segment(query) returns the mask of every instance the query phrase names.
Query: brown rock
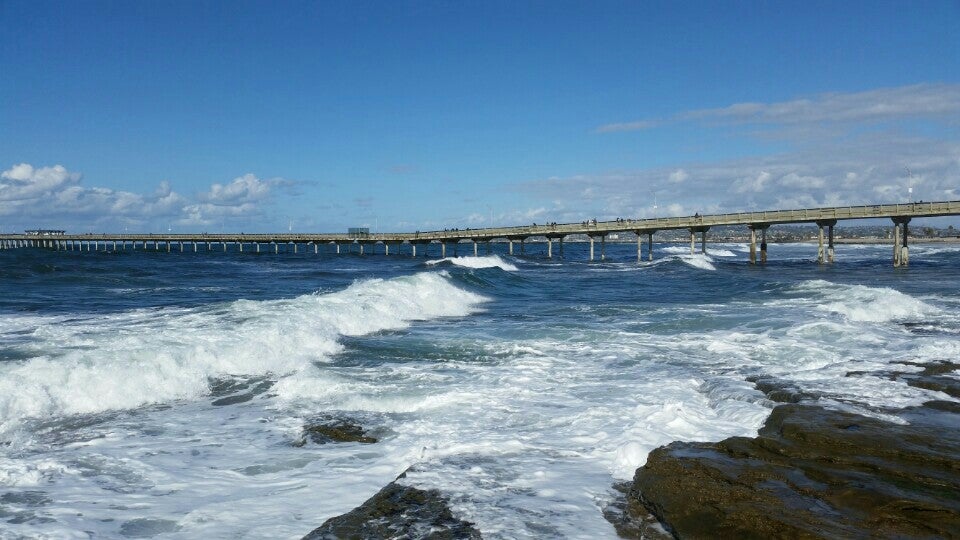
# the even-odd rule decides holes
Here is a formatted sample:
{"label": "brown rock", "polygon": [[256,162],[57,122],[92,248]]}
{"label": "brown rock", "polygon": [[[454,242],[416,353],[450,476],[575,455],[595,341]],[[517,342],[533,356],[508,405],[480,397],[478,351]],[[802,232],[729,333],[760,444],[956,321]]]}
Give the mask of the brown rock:
{"label": "brown rock", "polygon": [[859,538],[886,537],[929,538],[960,537],[960,433],[956,430],[960,417],[949,407],[926,407],[905,411],[912,424],[904,426],[811,405],[781,405],[775,409],[756,438],[735,437],[716,443],[674,443],[651,452],[646,465],[637,471],[631,493],[679,538],[821,538],[828,537]]}

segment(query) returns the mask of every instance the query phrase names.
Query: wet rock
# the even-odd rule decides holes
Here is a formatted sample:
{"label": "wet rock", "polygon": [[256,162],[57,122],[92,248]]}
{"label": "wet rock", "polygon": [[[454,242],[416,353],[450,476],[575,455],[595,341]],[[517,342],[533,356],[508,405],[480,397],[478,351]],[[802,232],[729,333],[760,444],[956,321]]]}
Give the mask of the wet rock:
{"label": "wet rock", "polygon": [[960,369],[960,364],[947,361],[927,364],[923,364],[924,369],[918,373],[898,373],[899,378],[903,380],[909,385],[916,387],[945,393],[956,398],[960,398],[960,380],[948,375]]}
{"label": "wet rock", "polygon": [[747,377],[747,382],[752,382],[758,390],[766,394],[767,398],[773,401],[781,403],[798,403],[805,399],[816,399],[816,395],[804,392],[794,385],[782,380],[771,377],[755,377]]}
{"label": "wet rock", "polygon": [[818,406],[793,404],[777,406],[756,438],[735,437],[716,443],[675,443],[652,451],[645,466],[637,470],[630,495],[654,515],[674,535],[681,538],[815,538],[832,537],[855,538],[890,537],[938,538],[960,537],[960,432],[954,428],[960,424],[960,416],[948,407],[926,406],[904,411],[911,425],[898,425],[850,413],[828,410]]}
{"label": "wet rock", "polygon": [[614,489],[621,494],[612,503],[603,510],[603,515],[614,527],[620,538],[642,540],[669,540],[673,538],[662,526],[654,515],[645,508],[636,497],[631,496],[631,484],[627,482],[614,484]]}
{"label": "wet rock", "polygon": [[322,444],[344,442],[356,442],[368,444],[376,443],[378,439],[367,434],[363,427],[343,419],[327,419],[319,423],[305,426],[302,438],[294,446],[303,446],[309,440],[317,444]]}
{"label": "wet rock", "polygon": [[437,490],[422,490],[392,482],[360,506],[345,514],[331,518],[318,528],[305,536],[303,540],[319,540],[352,538],[363,539],[429,539],[434,540],[457,539],[478,539],[482,536],[470,523],[456,518],[452,515],[446,501]]}

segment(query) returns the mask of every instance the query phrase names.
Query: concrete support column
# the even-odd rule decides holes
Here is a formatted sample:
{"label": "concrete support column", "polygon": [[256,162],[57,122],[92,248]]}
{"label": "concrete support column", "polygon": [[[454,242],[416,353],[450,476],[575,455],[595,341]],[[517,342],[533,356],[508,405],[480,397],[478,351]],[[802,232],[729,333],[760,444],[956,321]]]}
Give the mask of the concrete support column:
{"label": "concrete support column", "polygon": [[903,236],[901,244],[901,266],[909,266],[908,230],[908,224],[910,220],[906,219],[902,225],[902,234]]}
{"label": "concrete support column", "polygon": [[600,258],[601,260],[605,260],[605,242],[606,234],[604,234],[601,238],[601,254]]}
{"label": "concrete support column", "polygon": [[473,241],[472,239],[473,247],[473,252],[475,257],[479,256],[478,255],[478,242],[474,239]]}
{"label": "concrete support column", "polygon": [[242,241],[238,243],[239,245],[239,252],[243,253],[243,243]]}
{"label": "concrete support column", "polygon": [[900,224],[895,222],[894,223],[892,235],[893,237],[893,267],[900,267],[900,259],[901,247]]}
{"label": "concrete support column", "polygon": [[825,252],[824,241],[825,237],[824,232],[824,226],[818,224],[818,255],[817,259],[819,265],[825,264]]}
{"label": "concrete support column", "polygon": [[547,245],[548,243],[547,256],[548,258],[552,258],[552,238],[548,237],[547,238]]}
{"label": "concrete support column", "polygon": [[389,248],[389,242],[385,241],[384,244],[385,252],[385,256],[389,256],[390,253]]}
{"label": "concrete support column", "polygon": [[114,239],[113,244],[113,251],[117,251],[117,243]]}
{"label": "concrete support column", "polygon": [[275,250],[275,254],[278,254],[279,252],[279,244],[275,242],[273,243]]}
{"label": "concrete support column", "polygon": [[512,256],[513,254],[513,241],[512,239],[508,239],[508,254]]}
{"label": "concrete support column", "polygon": [[761,260],[761,264],[766,264],[767,260],[767,252],[766,231],[766,227],[761,230],[761,243],[760,248]]}
{"label": "concrete support column", "polygon": [[223,252],[227,253],[227,246],[226,242],[222,242]]}
{"label": "concrete support column", "polygon": [[[837,220],[821,220],[816,222],[818,229],[818,264],[833,263],[833,226],[836,224]],[[825,228],[828,231],[826,236],[828,236],[829,245],[828,249],[825,249],[824,241],[825,237]]]}
{"label": "concrete support column", "polygon": [[649,261],[653,261],[653,233],[651,232],[652,233],[648,233],[648,259]]}
{"label": "concrete support column", "polygon": [[179,243],[179,249],[181,253],[184,251],[184,246],[182,241],[180,242]]}
{"label": "concrete support column", "polygon": [[412,256],[414,259],[417,255],[416,254],[416,244],[411,242]]}
{"label": "concrete support column", "polygon": [[908,266],[909,262],[908,233],[908,224],[911,218],[893,218],[894,224],[894,228],[893,232],[894,238],[894,246],[893,263],[895,267],[904,266]]}
{"label": "concrete support column", "polygon": [[313,244],[314,248],[314,253],[317,254],[319,253],[319,247],[317,243],[315,243]]}
{"label": "concrete support column", "polygon": [[563,237],[558,238],[559,244],[559,258],[562,259],[564,258],[564,241]]}
{"label": "concrete support column", "polygon": [[757,257],[756,230],[752,226],[750,229],[750,235],[751,235],[749,256],[750,264],[755,265]]}
{"label": "concrete support column", "polygon": [[[293,248],[293,252],[295,255],[298,251],[298,245],[296,242],[292,242]],[[361,255],[362,253],[362,244],[361,246]]]}
{"label": "concrete support column", "polygon": [[341,247],[339,243],[335,242],[334,244],[336,249],[336,254],[341,254]]}
{"label": "concrete support column", "polygon": [[834,261],[834,226],[829,224],[828,229],[828,261],[831,265]]}
{"label": "concrete support column", "polygon": [[361,241],[361,243],[359,243],[359,253],[361,256],[364,255],[364,245]]}
{"label": "concrete support column", "polygon": [[690,230],[690,253],[692,256],[695,252],[695,232],[692,230]]}
{"label": "concrete support column", "polygon": [[707,253],[706,247],[707,245],[707,229],[703,229],[701,232],[701,250],[704,255]]}
{"label": "concrete support column", "polygon": [[212,251],[212,244],[211,242],[207,242],[207,251]]}
{"label": "concrete support column", "polygon": [[589,236],[589,260],[592,261],[594,260],[594,238],[593,236]]}
{"label": "concrete support column", "polygon": [[635,231],[636,237],[637,235],[636,241],[637,245],[636,246],[637,261],[638,263],[642,261],[642,252],[641,248],[642,244],[642,237],[639,231]]}

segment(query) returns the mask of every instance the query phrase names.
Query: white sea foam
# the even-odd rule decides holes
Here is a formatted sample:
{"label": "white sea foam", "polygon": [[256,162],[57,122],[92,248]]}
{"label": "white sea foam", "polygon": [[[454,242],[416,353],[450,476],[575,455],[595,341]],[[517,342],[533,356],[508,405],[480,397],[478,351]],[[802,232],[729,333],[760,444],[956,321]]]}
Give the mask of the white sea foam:
{"label": "white sea foam", "polygon": [[436,259],[427,261],[427,265],[435,265],[446,262],[458,266],[477,269],[486,268],[499,268],[503,270],[513,272],[519,270],[516,266],[504,260],[497,255],[491,255],[487,256],[482,256],[472,257],[468,256],[458,257],[449,257],[441,259]]}
{"label": "white sea foam", "polygon": [[[774,278],[770,285],[726,301],[692,296],[635,302],[645,282],[620,273],[609,285],[619,291],[615,302],[591,302],[590,294],[551,304],[550,297],[562,291],[553,280],[570,262],[555,263],[541,275],[530,261],[531,281],[552,285],[516,307],[498,299],[493,315],[352,340],[336,338],[409,325],[410,319],[470,313],[481,299],[459,290],[437,270],[395,280],[360,282],[343,291],[273,302],[237,302],[199,309],[151,309],[81,320],[53,317],[11,322],[0,319],[0,327],[51,352],[65,345],[70,351],[45,359],[49,363],[83,361],[104,371],[120,364],[109,360],[130,346],[142,371],[158,370],[156,357],[165,352],[179,366],[199,365],[200,395],[210,375],[271,373],[277,384],[248,402],[219,407],[198,399],[98,416],[49,420],[47,425],[75,421],[81,427],[21,429],[30,447],[0,446],[0,481],[9,491],[44,490],[55,501],[37,513],[56,521],[3,525],[15,536],[60,538],[87,529],[102,537],[120,537],[121,528],[153,523],[171,529],[163,538],[299,538],[328,518],[351,510],[412,465],[403,483],[442,490],[456,516],[472,521],[486,538],[614,538],[616,533],[599,511],[612,497],[611,483],[630,478],[655,447],[677,440],[715,441],[734,435],[752,436],[774,405],[746,379],[752,375],[779,381],[827,404],[861,403],[870,409],[907,406],[951,397],[890,378],[885,373],[920,369],[898,362],[951,359],[960,354],[958,340],[949,334],[915,334],[889,321],[912,320],[915,305],[934,326],[952,322],[951,289],[940,287],[941,296],[916,297],[878,287],[858,289],[819,280],[792,286]],[[380,442],[293,446],[308,419],[325,414],[344,415],[374,432]],[[104,374],[114,386],[126,375],[148,397],[159,392],[143,384],[145,373]],[[878,321],[867,315],[879,301],[882,310],[906,313]],[[701,275],[693,270],[670,273],[682,289],[686,277]],[[580,265],[576,271],[640,265]],[[808,246],[790,247],[785,255],[806,254]],[[683,253],[657,259],[673,266]],[[594,273],[583,283],[604,285]]]}
{"label": "white sea foam", "polygon": [[940,313],[939,309],[924,302],[894,289],[882,287],[871,287],[860,285],[841,285],[822,280],[811,280],[798,285],[796,289],[801,292],[815,294],[821,301],[817,309],[838,314],[851,321],[868,322],[881,322],[923,319]]}
{"label": "white sea foam", "polygon": [[290,374],[326,359],[339,350],[338,336],[355,336],[383,330],[404,328],[412,321],[447,316],[463,316],[475,311],[484,298],[454,286],[444,273],[425,272],[406,277],[360,281],[341,291],[328,294],[302,296],[287,300],[263,301],[240,300],[214,308],[141,310],[37,327],[34,346],[47,355],[0,366],[0,434],[28,418],[42,418],[60,414],[91,413],[200,396],[208,391],[208,378],[226,375]]}
{"label": "white sea foam", "polygon": [[[679,246],[667,246],[654,251],[677,255],[690,255],[701,254],[699,246],[697,246],[695,254],[691,254],[689,247]],[[710,248],[708,245],[707,255],[713,257],[737,257],[737,254],[727,249],[717,248]]]}
{"label": "white sea foam", "polygon": [[692,267],[705,270],[715,271],[716,269],[711,258],[707,255],[701,254],[688,254],[686,255],[678,255],[677,257],[682,261]]}

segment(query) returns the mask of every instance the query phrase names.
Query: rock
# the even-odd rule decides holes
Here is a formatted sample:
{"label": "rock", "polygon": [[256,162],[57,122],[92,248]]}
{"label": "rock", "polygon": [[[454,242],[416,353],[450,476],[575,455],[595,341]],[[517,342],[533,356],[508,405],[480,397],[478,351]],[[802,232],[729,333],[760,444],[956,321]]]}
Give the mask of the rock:
{"label": "rock", "polygon": [[960,436],[957,409],[934,404],[904,411],[912,425],[900,425],[812,405],[779,405],[755,438],[735,437],[716,443],[674,443],[652,451],[645,466],[637,470],[630,495],[652,513],[677,538],[815,538],[832,537],[855,538],[892,537],[936,538],[960,537]]}
{"label": "rock", "polygon": [[344,442],[357,442],[367,444],[377,443],[377,438],[369,436],[361,426],[342,419],[328,419],[321,423],[305,426],[302,438],[294,446],[304,446],[308,439],[317,444],[322,444]]}
{"label": "rock", "polygon": [[621,495],[603,510],[604,517],[613,525],[620,538],[640,540],[669,540],[673,538],[662,526],[654,515],[647,510],[636,497],[631,497],[631,482],[622,482],[614,485],[614,489]]}
{"label": "rock", "polygon": [[319,540],[352,538],[363,539],[429,539],[434,540],[457,539],[478,539],[482,536],[470,523],[456,518],[452,515],[446,501],[437,490],[422,490],[392,482],[360,506],[345,514],[328,519],[325,523],[304,537],[304,540]]}

